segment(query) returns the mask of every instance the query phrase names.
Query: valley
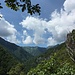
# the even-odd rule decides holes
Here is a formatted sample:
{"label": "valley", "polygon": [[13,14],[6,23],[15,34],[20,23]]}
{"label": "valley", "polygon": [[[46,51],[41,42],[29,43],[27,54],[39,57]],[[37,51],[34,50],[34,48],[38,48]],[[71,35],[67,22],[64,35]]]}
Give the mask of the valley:
{"label": "valley", "polygon": [[[74,54],[75,50],[75,38],[74,40],[75,36],[75,30],[73,30],[72,33],[69,33],[67,39],[64,43],[56,45],[56,46],[49,47],[45,48],[39,47],[22,47],[18,46],[15,44],[8,42],[1,38],[0,39],[0,75],[74,75],[75,73],[75,52]],[[71,50],[68,50],[67,46],[65,45],[68,45]],[[71,54],[72,50],[71,52],[72,48],[74,52],[72,53]],[[73,38],[73,39],[71,38],[72,36]]]}

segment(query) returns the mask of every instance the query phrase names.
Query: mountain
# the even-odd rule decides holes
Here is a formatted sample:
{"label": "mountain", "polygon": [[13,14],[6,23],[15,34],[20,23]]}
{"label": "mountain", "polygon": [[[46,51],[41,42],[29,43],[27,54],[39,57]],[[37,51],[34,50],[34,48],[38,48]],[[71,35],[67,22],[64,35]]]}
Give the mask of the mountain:
{"label": "mountain", "polygon": [[32,69],[26,74],[28,75],[74,75],[75,73],[75,62],[74,62],[71,60],[69,55],[68,54],[67,49],[66,51],[67,48],[65,43],[61,44],[52,48],[49,48],[48,51],[37,58],[36,59],[36,63],[37,61],[38,65]]}
{"label": "mountain", "polygon": [[4,47],[6,49],[18,59],[18,60],[25,61],[32,58],[33,56],[26,51],[21,47],[16,45],[16,44],[8,42],[9,41],[6,41],[0,37],[0,45]]}
{"label": "mountain", "polygon": [[10,69],[10,68],[18,63],[18,60],[5,49],[4,48],[0,46],[0,75],[6,75],[6,74]]}
{"label": "mountain", "polygon": [[[72,31],[72,32],[67,35],[67,40],[63,43],[55,46],[49,47],[47,48],[46,52],[45,52],[42,54],[38,56],[36,56],[31,59],[29,59],[30,56],[32,57],[32,55],[31,55],[25,51],[23,48],[16,45],[8,42],[1,38],[0,39],[0,43],[4,48],[5,46],[5,51],[4,49],[0,47],[0,75],[75,75],[75,30]],[[23,52],[27,53],[27,55],[29,54],[29,57],[26,57],[25,58],[24,53],[22,53]],[[32,46],[32,50],[34,53],[35,48],[37,49],[38,47],[35,47],[34,50]],[[20,61],[19,60],[25,61],[23,60],[27,61],[25,62],[20,63]],[[26,48],[30,51],[31,46],[30,48],[28,48],[30,47]],[[25,59],[22,59],[22,58],[24,55]],[[20,53],[20,49],[22,50],[21,54]],[[25,60],[27,59],[28,58],[28,59],[29,60]],[[18,63],[18,64],[15,63],[19,62]],[[23,56],[21,55],[23,54]],[[17,54],[19,55],[16,55]]]}
{"label": "mountain", "polygon": [[34,56],[38,56],[46,52],[46,48],[40,47],[34,46],[36,47],[23,47],[23,49],[29,53]]}
{"label": "mountain", "polygon": [[36,59],[37,63],[38,61],[38,65],[34,68],[30,70],[27,74],[28,75],[75,75],[75,30],[72,31],[72,32],[67,35],[67,40],[63,43],[59,45],[49,48],[48,49],[45,53],[41,55],[37,58]]}
{"label": "mountain", "polygon": [[75,60],[75,30],[73,30],[71,34],[70,32],[67,36],[66,44],[67,48],[67,51],[70,57],[74,62]]}

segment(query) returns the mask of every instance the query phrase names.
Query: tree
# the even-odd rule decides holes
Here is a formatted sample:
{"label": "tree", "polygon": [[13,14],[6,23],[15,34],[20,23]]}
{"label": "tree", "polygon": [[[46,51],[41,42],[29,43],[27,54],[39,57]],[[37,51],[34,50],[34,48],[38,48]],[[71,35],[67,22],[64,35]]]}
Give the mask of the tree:
{"label": "tree", "polygon": [[[39,13],[40,16],[40,11],[41,7],[38,5],[40,4],[32,5],[31,0],[6,0],[4,1],[6,5],[6,6],[16,11],[21,9],[23,13],[26,9],[28,14],[29,13],[31,15],[37,13]],[[0,8],[4,8],[3,7],[0,2]]]}
{"label": "tree", "polygon": [[7,75],[7,73],[10,69],[10,68],[18,63],[17,59],[13,58],[15,57],[9,53],[7,49],[4,49],[4,47],[0,46],[0,75]]}
{"label": "tree", "polygon": [[13,67],[13,65],[9,72],[7,72],[7,74],[12,75],[25,75],[24,70],[23,72],[24,68],[24,65],[22,63],[18,63],[17,65]]}
{"label": "tree", "polygon": [[28,75],[74,75],[75,73],[75,67],[69,63],[65,63],[61,64],[54,58],[53,57],[49,60],[44,60],[42,63],[38,64],[36,68],[30,70],[27,74]]}
{"label": "tree", "polygon": [[71,59],[75,62],[75,31],[74,29],[71,33],[67,34],[66,47],[67,45],[67,51]]}

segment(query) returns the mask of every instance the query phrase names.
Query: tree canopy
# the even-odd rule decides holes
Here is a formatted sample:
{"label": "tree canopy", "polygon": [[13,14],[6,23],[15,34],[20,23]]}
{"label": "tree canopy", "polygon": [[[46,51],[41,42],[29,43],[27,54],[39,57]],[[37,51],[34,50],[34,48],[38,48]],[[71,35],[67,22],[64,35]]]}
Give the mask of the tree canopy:
{"label": "tree canopy", "polygon": [[[16,11],[20,10],[21,9],[23,13],[26,9],[28,14],[29,13],[31,15],[36,14],[34,13],[38,13],[40,16],[40,13],[41,9],[40,11],[41,7],[38,5],[40,4],[32,5],[31,0],[6,0],[4,1],[6,5],[6,6]],[[0,8],[4,8],[3,7],[0,2]]]}

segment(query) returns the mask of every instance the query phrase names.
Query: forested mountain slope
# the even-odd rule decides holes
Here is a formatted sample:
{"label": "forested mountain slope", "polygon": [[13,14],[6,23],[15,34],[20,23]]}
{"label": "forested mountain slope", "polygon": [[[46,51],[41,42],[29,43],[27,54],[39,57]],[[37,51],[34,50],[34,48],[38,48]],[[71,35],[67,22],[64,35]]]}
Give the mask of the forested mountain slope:
{"label": "forested mountain slope", "polygon": [[[11,44],[8,49],[8,45],[7,47],[6,42],[2,44],[1,42],[1,45],[5,44],[4,45],[3,47],[7,48],[6,49],[5,51],[4,49],[0,47],[0,58],[1,56],[0,61],[0,71],[1,75],[4,75],[2,74],[6,75],[6,71],[7,73],[7,75],[75,75],[75,30],[73,30],[71,34],[70,32],[67,36],[67,40],[63,43],[49,48],[46,48],[49,50],[45,50],[47,51],[41,55],[38,56],[31,59],[26,60],[26,62],[20,63],[18,60],[18,58],[16,62],[15,60],[16,58],[14,58],[17,56],[13,53],[16,51],[10,48],[12,48]],[[18,49],[18,46],[17,46],[13,49]],[[18,62],[18,63],[16,66],[15,64]],[[15,56],[15,57],[12,56],[15,55],[14,56]],[[30,54],[29,57],[31,56]],[[14,44],[13,46],[15,46]],[[10,55],[12,54],[13,54],[13,55]],[[20,57],[19,59],[21,59]],[[26,57],[25,59],[27,59]]]}
{"label": "forested mountain slope", "polygon": [[0,45],[0,75],[6,75],[6,74],[10,69],[10,68],[18,63],[18,60],[12,56],[9,52],[2,47]]}
{"label": "forested mountain slope", "polygon": [[48,51],[37,58],[39,63],[36,68],[31,69],[27,74],[28,75],[75,75],[75,60],[74,62],[75,58],[75,30],[73,30],[71,34],[70,32],[67,36],[67,39],[65,43],[52,47],[54,48],[49,48],[49,50]]}
{"label": "forested mountain slope", "polygon": [[14,55],[18,60],[25,61],[33,57],[33,56],[26,51],[21,47],[16,45],[16,44],[8,42],[9,41],[6,41],[0,37],[0,45],[7,49],[10,53]]}
{"label": "forested mountain slope", "polygon": [[36,47],[23,47],[23,49],[27,51],[29,53],[34,56],[38,56],[46,52],[46,48],[42,47],[34,46]]}
{"label": "forested mountain slope", "polygon": [[70,32],[67,36],[66,44],[68,53],[71,59],[75,62],[75,30],[73,30],[71,34]]}

